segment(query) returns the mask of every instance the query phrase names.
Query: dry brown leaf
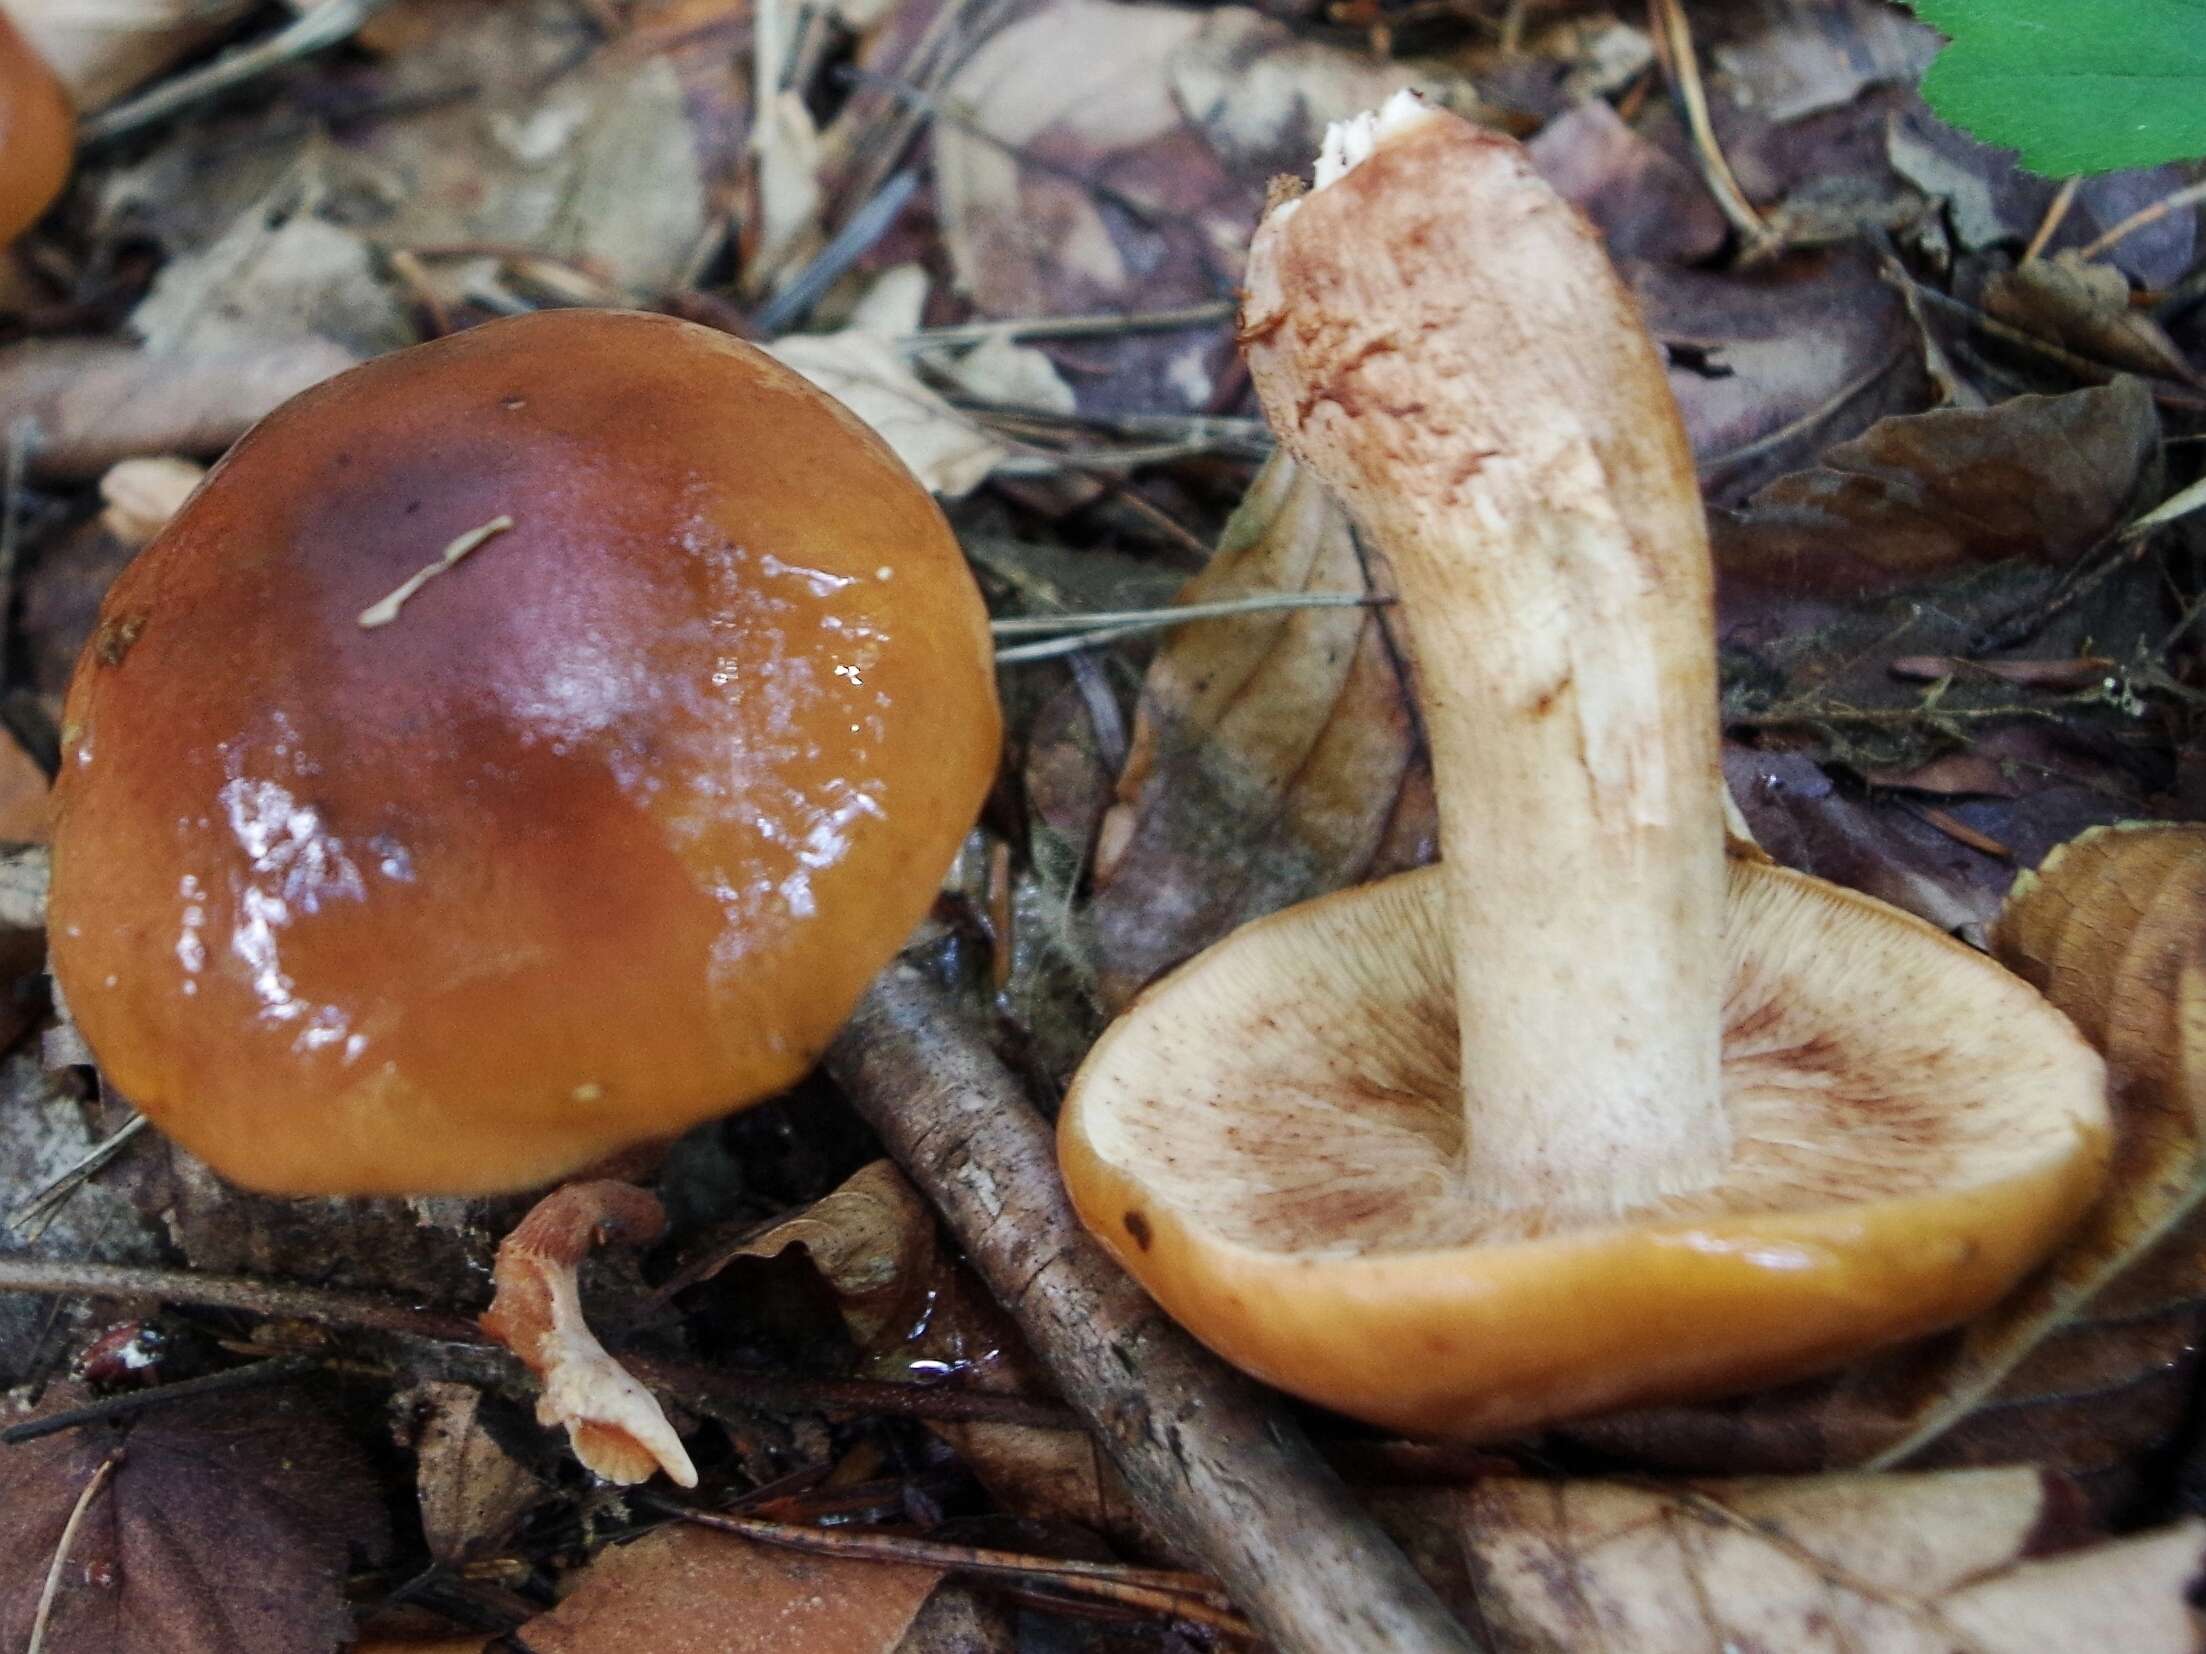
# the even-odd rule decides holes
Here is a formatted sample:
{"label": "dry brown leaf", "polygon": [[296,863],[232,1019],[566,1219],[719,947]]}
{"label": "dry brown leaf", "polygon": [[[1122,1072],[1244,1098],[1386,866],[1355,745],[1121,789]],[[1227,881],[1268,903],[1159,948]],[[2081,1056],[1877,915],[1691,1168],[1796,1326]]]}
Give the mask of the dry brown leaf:
{"label": "dry brown leaf", "polygon": [[1986,312],[2042,339],[2109,366],[2196,383],[2198,379],[2182,352],[2147,311],[2132,309],[2130,284],[2112,265],[2084,262],[2073,249],[2045,258],[2028,260],[2010,271],[1996,272],[1986,281],[1982,302]]}
{"label": "dry brown leaf", "polygon": [[1885,419],[1860,437],[1829,450],[1815,468],[1782,478],[1763,489],[1739,512],[1712,512],[1711,525],[1720,577],[1797,597],[1863,597],[1896,590],[1959,569],[2011,559],[2052,566],[2067,564],[2119,527],[2150,482],[2157,459],[2159,427],[2151,396],[2141,381],[2125,379],[2059,396],[2020,396],[1986,409],[1953,409]]}
{"label": "dry brown leaf", "polygon": [[524,1625],[518,1636],[534,1654],[881,1654],[894,1650],[941,1576],[934,1568],[869,1560],[847,1560],[763,1545],[679,1522],[599,1554],[580,1574],[558,1608]]}
{"label": "dry brown leaf", "polygon": [[1873,0],[1788,0],[1763,9],[1770,24],[1746,39],[1717,46],[1711,56],[1767,119],[1783,123],[1848,104],[1873,84],[1916,81],[1938,50],[1938,38],[1929,28]]}
{"label": "dry brown leaf", "polygon": [[1740,275],[1644,263],[1626,268],[1652,331],[1672,347],[1671,382],[1712,504],[1736,499],[1771,478],[1812,460],[1834,441],[1853,436],[1882,416],[1913,411],[1931,400],[1917,338],[1903,304],[1863,255],[1841,251],[1786,259],[1771,269]]}
{"label": "dry brown leaf", "polygon": [[1396,90],[1412,85],[1459,113],[1474,115],[1478,99],[1459,73],[1441,61],[1412,58],[1389,59],[1300,33],[1278,18],[1247,7],[1229,6],[1212,10],[1195,32],[1170,52],[1164,66],[1164,81],[1175,103],[1232,173],[1243,181],[1306,168],[1332,120],[1382,105]]}
{"label": "dry brown leaf", "polygon": [[[1045,0],[986,41],[950,78],[932,138],[942,236],[959,288],[988,316],[1019,318],[1115,310],[1151,311],[1230,296],[1269,175],[1305,165],[1328,121],[1367,108],[1410,83],[1467,108],[1475,100],[1462,76],[1443,65],[1420,62],[1377,63],[1353,49],[1312,39],[1248,7],[1191,10],[1090,0]],[[1201,408],[1232,350],[1222,328],[1196,334],[1150,333],[1081,342],[1080,406],[1090,413]]]}
{"label": "dry brown leaf", "polygon": [[[1194,219],[1227,184],[1213,154],[1187,127],[1169,92],[1166,70],[1173,54],[1200,33],[1201,14],[1169,8],[1129,8],[1096,0],[1056,0],[991,37],[949,82],[948,97],[966,120],[980,122],[985,137],[960,121],[935,123],[934,153],[944,241],[959,283],[989,315],[1016,317],[1074,313],[1124,304],[1139,281],[1143,306],[1191,302],[1216,291],[1202,273],[1225,243],[1224,225],[1213,222],[1206,245]],[[1061,169],[1122,189],[1126,157],[1169,147],[1173,174],[1141,181],[1177,186],[1142,202],[1159,222],[1134,224]],[[1016,151],[1044,156],[1050,167],[1022,167]]]}
{"label": "dry brown leaf", "polygon": [[1687,166],[1634,131],[1606,100],[1595,98],[1580,104],[1548,124],[1527,145],[1527,153],[1544,178],[1601,230],[1613,257],[1694,264],[1711,256],[1723,246],[1730,229],[1704,183]]}
{"label": "dry brown leaf", "polygon": [[530,1507],[550,1494],[549,1487],[504,1450],[481,1424],[482,1393],[469,1384],[432,1382],[420,1386],[419,1398],[425,1413],[415,1438],[417,1493],[424,1535],[432,1556],[442,1563],[459,1563],[476,1547],[499,1542]]}
{"label": "dry brown leaf", "polygon": [[158,355],[116,341],[32,341],[0,349],[0,430],[28,418],[36,432],[29,465],[33,476],[52,481],[91,481],[120,460],[147,454],[218,455],[269,411],[296,394],[357,363],[354,354],[327,340],[315,339],[208,354]]}
{"label": "dry brown leaf", "polygon": [[2173,1654],[2198,1648],[2202,1626],[2186,1599],[2206,1560],[2206,1522],[2194,1521],[2038,1561],[2032,1555],[2058,1511],[2058,1484],[2036,1470],[2020,1468],[1914,1476],[1835,1476],[1800,1480],[1717,1482],[1667,1489],[1594,1481],[1553,1484],[1495,1480],[1454,1496],[1454,1511],[1484,1620],[1502,1654],[1559,1654],[1595,1648],[1650,1654],[1706,1654],[1709,1649],[1782,1649],[1788,1653],[2031,1654],[2054,1649],[2121,1648],[2125,1654]]}
{"label": "dry brown leaf", "polygon": [[173,63],[213,41],[253,10],[252,0],[8,0],[3,7],[68,88],[80,112],[95,112],[143,84]]}
{"label": "dry brown leaf", "polygon": [[[2013,151],[1991,148],[1932,115],[1917,97],[1896,113],[1887,126],[1886,145],[1893,169],[1930,196],[1943,198],[1952,229],[1964,249],[1975,251],[2001,244],[2024,245],[2046,219],[2060,185],[2051,179],[2022,170]],[[2190,180],[2183,169],[2171,166],[2104,173],[2079,179],[2071,204],[2047,244],[2047,251],[2083,246],[2142,209],[2182,188]],[[2162,288],[2180,279],[2195,260],[2199,226],[2195,213],[2177,212],[2124,236],[2107,254],[2108,260],[2145,288]]]}
{"label": "dry brown leaf", "polygon": [[1902,1463],[1986,1401],[2046,1338],[2090,1311],[2097,1296],[2149,1251],[2168,1240],[2178,1304],[2197,1300],[2206,1234],[2185,1234],[2206,1188],[2201,1132],[2206,1125],[2206,1038],[2192,1045],[2186,976],[2206,963],[2206,826],[2137,824],[2093,830],[2055,851],[2036,872],[2018,879],[1993,932],[1993,949],[2003,961],[2041,989],[2107,1057],[2115,1139],[2107,1190],[2075,1234],[2025,1287],[1967,1329],[1899,1440],[1876,1457],[1879,1464]]}
{"label": "dry brown leaf", "polygon": [[[434,27],[389,61],[377,91],[396,112],[348,136],[349,175],[389,206],[387,216],[365,227],[379,242],[402,247],[481,245],[521,249],[576,264],[638,298],[656,295],[679,281],[707,230],[707,169],[725,142],[717,111],[695,123],[683,74],[664,52],[600,49],[587,14],[563,0],[431,0]],[[707,41],[701,46],[740,97],[725,64],[726,43]],[[472,96],[453,98],[455,87],[477,88]]]}
{"label": "dry brown leaf", "polygon": [[2167,1096],[2175,1111],[2192,1120],[2206,1112],[2206,1093],[2185,1098],[2177,1085],[2184,1066],[2174,1014],[2175,981],[2183,964],[2206,945],[2206,825],[2127,822],[2086,834],[2054,851],[2037,870],[2018,881],[1995,932],[1994,948],[2003,961],[2041,989],[2108,1056],[2117,1088],[2141,1084]]}
{"label": "dry brown leaf", "polygon": [[[1100,836],[1090,917],[1106,999],[1121,1003],[1151,977],[1248,920],[1294,902],[1430,857],[1430,796],[1417,784],[1422,748],[1380,610],[1333,608],[1251,614],[1187,624],[1168,636],[1145,680],[1129,756]],[[1208,567],[1181,591],[1182,601],[1216,601],[1262,592],[1355,592],[1367,589],[1366,570],[1345,515],[1318,484],[1277,454],[1258,475]]]}
{"label": "dry brown leaf", "polygon": [[918,379],[887,337],[855,327],[835,334],[788,337],[768,347],[774,356],[836,398],[874,430],[928,489],[954,499],[978,486],[1010,450]]}
{"label": "dry brown leaf", "polygon": [[[126,1426],[79,1429],[0,1449],[0,1648],[25,1648],[48,1567],[65,1525],[89,1479],[112,1453],[120,1460],[88,1505],[61,1576],[44,1654],[285,1654],[337,1647],[350,1630],[344,1590],[348,1561],[383,1557],[390,1543],[380,1493],[366,1458],[334,1423],[331,1397],[316,1386],[290,1386],[163,1407]],[[84,1398],[49,1392],[50,1406]]]}
{"label": "dry brown leaf", "polygon": [[565,1427],[577,1458],[594,1473],[616,1483],[640,1483],[660,1469],[682,1487],[696,1486],[696,1470],[654,1397],[604,1350],[583,1318],[575,1272],[594,1245],[610,1241],[647,1246],[665,1230],[665,1215],[656,1197],[633,1185],[604,1180],[564,1185],[540,1201],[499,1247],[494,1277],[497,1294],[481,1321],[484,1330],[528,1364],[543,1386],[536,1411],[541,1424]]}
{"label": "dry brown leaf", "polygon": [[313,144],[269,194],[245,207],[214,240],[172,256],[130,318],[132,328],[151,352],[172,356],[213,356],[275,347],[289,340],[322,340],[365,359],[415,342],[416,330],[378,269],[376,257],[359,232],[317,216],[312,208],[325,191],[318,148]]}

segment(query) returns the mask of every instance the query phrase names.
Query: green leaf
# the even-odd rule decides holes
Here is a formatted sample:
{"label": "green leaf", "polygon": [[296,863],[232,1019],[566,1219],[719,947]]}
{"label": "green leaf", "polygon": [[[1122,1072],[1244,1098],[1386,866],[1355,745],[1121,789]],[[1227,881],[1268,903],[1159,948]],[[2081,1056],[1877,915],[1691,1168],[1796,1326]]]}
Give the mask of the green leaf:
{"label": "green leaf", "polygon": [[1942,117],[1989,143],[2019,150],[2024,166],[2054,176],[2154,165],[2206,154],[2206,0],[1908,0],[1916,12],[1951,41],[1925,76],[1923,96]]}

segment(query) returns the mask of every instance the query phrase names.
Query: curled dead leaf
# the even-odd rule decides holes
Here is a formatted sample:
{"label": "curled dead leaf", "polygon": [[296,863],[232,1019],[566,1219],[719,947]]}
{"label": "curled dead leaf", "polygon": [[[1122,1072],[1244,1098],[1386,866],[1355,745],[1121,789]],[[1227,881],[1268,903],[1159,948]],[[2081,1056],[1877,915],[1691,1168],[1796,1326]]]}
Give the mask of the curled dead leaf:
{"label": "curled dead leaf", "polygon": [[2037,986],[2106,1052],[2119,1084],[2141,1083],[2178,1096],[2193,1117],[2206,1112],[2206,1094],[2182,1099],[2175,1082],[2186,1066],[2176,1011],[2177,983],[2184,966],[2206,956],[2206,825],[2125,823],[2090,831],[2054,851],[2036,871],[2019,878],[1994,933],[1994,949],[2004,961]]}
{"label": "curled dead leaf", "polygon": [[661,1468],[680,1486],[695,1487],[697,1474],[678,1437],[650,1392],[607,1353],[583,1320],[575,1271],[595,1243],[647,1245],[664,1232],[665,1215],[655,1196],[630,1184],[598,1181],[569,1184],[544,1197],[500,1245],[493,1275],[497,1293],[480,1322],[486,1331],[528,1365],[543,1386],[537,1409],[541,1423],[566,1427],[575,1455],[588,1469],[612,1482],[639,1483]]}
{"label": "curled dead leaf", "polygon": [[816,1203],[717,1254],[693,1278],[707,1279],[738,1257],[773,1258],[794,1247],[804,1248],[811,1264],[835,1292],[840,1312],[854,1339],[869,1351],[904,1340],[924,1321],[937,1252],[932,1213],[891,1160],[871,1161]]}
{"label": "curled dead leaf", "polygon": [[1982,305],[1988,313],[2035,336],[2112,367],[2197,384],[2199,380],[2180,349],[2148,312],[2131,308],[2131,288],[2121,271],[2110,265],[2084,261],[2073,248],[1993,274],[1986,283]]}
{"label": "curled dead leaf", "polygon": [[1923,407],[1929,396],[1917,336],[1903,304],[1865,257],[1836,250],[1784,260],[1754,273],[1729,273],[1656,262],[1624,266],[1655,336],[1668,342],[1673,360],[1669,377],[1711,503],[1734,501],[1773,478],[1814,459],[1833,441],[1854,436],[1882,417]]}
{"label": "curled dead leaf", "polygon": [[417,335],[367,240],[358,230],[319,214],[337,164],[313,144],[264,195],[244,205],[216,235],[169,258],[131,315],[131,330],[157,355],[191,357],[221,356],[295,343],[333,344],[362,359],[416,343]]}
{"label": "curled dead leaf", "polygon": [[1527,153],[1546,180],[1601,230],[1614,258],[1694,263],[1712,256],[1725,241],[1729,228],[1704,184],[1682,162],[1635,132],[1605,99],[1593,97],[1550,122],[1527,146]]}
{"label": "curled dead leaf", "polygon": [[[1180,626],[1161,647],[1144,682],[1129,755],[1101,831],[1090,915],[1105,998],[1120,1003],[1160,971],[1264,912],[1430,858],[1434,827],[1418,732],[1382,610],[1348,607],[1244,615]],[[1180,592],[1181,602],[1213,601],[1263,592],[1350,592],[1369,589],[1369,575],[1345,514],[1315,480],[1279,453],[1260,471],[1207,568]]]}
{"label": "curled dead leaf", "polygon": [[2193,1219],[2206,1188],[2206,1035],[2201,1034],[2202,983],[2206,983],[2206,826],[2134,823],[2091,830],[2052,852],[2037,871],[2018,878],[1991,934],[1997,956],[2035,985],[2107,1056],[2115,1135],[2111,1176],[2099,1203],[2052,1261],[2022,1290],[1968,1329],[1900,1437],[1874,1461],[1899,1464],[1991,1397],[2052,1335],[2084,1316],[2108,1286],[2155,1248],[2154,1273],[2170,1277],[2145,1295],[2162,1309],[2198,1298],[2196,1282],[2206,1240]]}
{"label": "curled dead leaf", "polygon": [[424,1413],[416,1439],[416,1487],[425,1539],[433,1556],[442,1563],[457,1563],[478,1547],[499,1541],[531,1506],[548,1496],[550,1488],[498,1444],[481,1423],[482,1392],[467,1384],[432,1381],[419,1387]]}
{"label": "curled dead leaf", "polygon": [[[931,135],[942,237],[958,286],[986,315],[1007,318],[1164,309],[1225,297],[1232,289],[1270,175],[1306,163],[1327,125],[1413,83],[1440,101],[1468,109],[1477,99],[1454,64],[1430,60],[1379,62],[1351,47],[1316,39],[1250,7],[1125,6],[1104,0],[1042,0],[987,39],[950,76]],[[1204,408],[1231,350],[1220,331],[1136,333],[1085,342],[1078,391],[1088,413]]]}
{"label": "curled dead leaf", "polygon": [[[1196,272],[1216,261],[1223,234],[1206,238],[1193,219],[1227,184],[1215,160],[1184,124],[1165,77],[1173,53],[1200,34],[1201,14],[1166,8],[1126,9],[1097,0],[1056,0],[1013,22],[974,52],[949,83],[948,96],[964,119],[934,124],[934,155],[944,239],[959,283],[988,314],[1006,316],[1068,314],[1125,303],[1137,278],[1149,305],[1212,297],[1213,286]],[[1174,166],[1135,181],[1127,176],[1142,155],[1168,149]],[[1134,206],[1138,219],[1099,200],[1098,183]],[[1051,156],[1049,169],[1022,166],[1019,156],[1030,151]]]}

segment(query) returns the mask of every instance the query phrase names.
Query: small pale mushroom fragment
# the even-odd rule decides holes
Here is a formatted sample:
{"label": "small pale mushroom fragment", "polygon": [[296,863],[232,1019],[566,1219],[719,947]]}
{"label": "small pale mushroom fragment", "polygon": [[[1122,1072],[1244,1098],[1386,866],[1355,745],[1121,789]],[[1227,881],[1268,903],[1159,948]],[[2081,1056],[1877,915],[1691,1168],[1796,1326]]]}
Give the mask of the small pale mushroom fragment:
{"label": "small pale mushroom fragment", "polygon": [[576,1272],[594,1244],[649,1245],[665,1230],[664,1210],[652,1194],[631,1184],[602,1180],[567,1184],[541,1200],[500,1245],[494,1269],[495,1297],[480,1324],[527,1365],[542,1384],[537,1410],[541,1424],[566,1428],[575,1455],[585,1467],[611,1483],[634,1484],[662,1469],[680,1486],[695,1487],[698,1478],[685,1449],[652,1394],[608,1354],[583,1319]]}
{"label": "small pale mushroom fragment", "polygon": [[1254,379],[1282,444],[1327,482],[1393,564],[1420,673],[1442,822],[1443,865],[1313,902],[1246,927],[1149,990],[1093,1049],[1061,1116],[1061,1163],[1081,1215],[1171,1314],[1227,1358],[1285,1390],[1393,1429],[1484,1437],[1617,1406],[1714,1394],[1799,1375],[1971,1317],[2008,1289],[2084,1210],[2104,1173],[2103,1065],[2062,1016],[1991,961],[1882,903],[1724,849],[1709,557],[1692,464],[1657,352],[1592,230],[1536,177],[1518,145],[1408,100],[1331,133],[1314,192],[1274,205],[1253,245],[1242,324]]}

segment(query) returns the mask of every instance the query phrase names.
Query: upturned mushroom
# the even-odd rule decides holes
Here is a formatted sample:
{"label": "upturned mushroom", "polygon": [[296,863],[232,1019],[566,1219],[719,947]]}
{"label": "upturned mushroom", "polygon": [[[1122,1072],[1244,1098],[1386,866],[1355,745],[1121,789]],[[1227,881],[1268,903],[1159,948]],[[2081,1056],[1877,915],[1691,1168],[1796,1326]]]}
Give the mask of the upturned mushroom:
{"label": "upturned mushroom", "polygon": [[1392,566],[1413,653],[1441,811],[1441,865],[1306,904],[1245,927],[1150,989],[1100,1039],[1061,1116],[1061,1165],[1081,1216],[1175,1318],[1228,1359],[1283,1389],[1375,1423],[1416,1432],[1485,1437],[1621,1405],[1703,1396],[1791,1377],[1966,1319],[2005,1292],[2082,1212],[2102,1177],[2107,1129],[2101,1063],[2066,1021],[2014,975],[1930,927],[1864,896],[1725,850],[1709,556],[1690,454],[1657,351],[1591,228],[1542,183],[1514,142],[1403,99],[1330,133],[1313,190],[1270,210],[1250,257],[1241,325],[1256,386],[1281,443],[1334,489]]}
{"label": "upturned mushroom", "polygon": [[59,194],[68,176],[73,156],[75,115],[67,94],[49,66],[0,9],[0,247],[4,247],[40,217]]}
{"label": "upturned mushroom", "polygon": [[245,437],[110,590],[65,702],[50,922],[55,976],[105,1074],[162,1128],[233,1181],[275,1193],[472,1193],[529,1187],[776,1092],[805,1071],[928,906],[993,777],[1000,735],[989,638],[978,591],[939,509],[887,447],[841,406],[749,345],[667,317],[573,310],[502,321],[366,364],[296,398]]}

